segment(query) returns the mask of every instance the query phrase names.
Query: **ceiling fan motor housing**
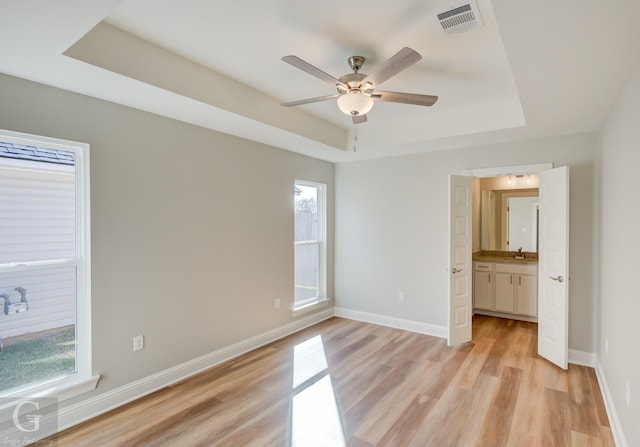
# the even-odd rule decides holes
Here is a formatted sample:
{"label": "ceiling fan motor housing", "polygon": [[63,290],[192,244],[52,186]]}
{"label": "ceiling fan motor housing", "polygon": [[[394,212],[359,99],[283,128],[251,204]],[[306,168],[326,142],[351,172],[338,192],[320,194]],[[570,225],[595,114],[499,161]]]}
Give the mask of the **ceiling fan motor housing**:
{"label": "ceiling fan motor housing", "polygon": [[[342,94],[350,90],[355,89],[361,89],[361,81],[367,76],[364,74],[355,73],[351,73],[341,76],[339,80],[343,85],[338,84],[337,87],[338,92]],[[348,85],[349,89],[345,89],[344,85]]]}

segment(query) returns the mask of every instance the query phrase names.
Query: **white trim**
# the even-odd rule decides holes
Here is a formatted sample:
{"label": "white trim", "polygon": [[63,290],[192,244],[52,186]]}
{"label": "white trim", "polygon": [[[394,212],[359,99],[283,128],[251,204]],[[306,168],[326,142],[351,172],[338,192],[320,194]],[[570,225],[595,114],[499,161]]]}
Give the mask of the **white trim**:
{"label": "white trim", "polygon": [[334,307],[335,311],[335,316],[363,322],[370,323],[393,328],[424,334],[446,339],[448,335],[448,328],[445,326],[439,326],[421,322],[371,313],[338,307]]}
{"label": "white trim", "polygon": [[330,318],[334,316],[333,307],[289,323],[285,325],[255,336],[160,372],[61,409],[58,414],[59,431],[65,429],[147,395],[162,388],[185,379],[198,373],[284,337]]}
{"label": "white trim", "polygon": [[[36,385],[29,385],[12,389],[7,393],[0,396],[2,399],[14,398],[19,400],[27,396],[32,397],[50,397],[55,398],[60,402],[77,396],[95,389],[100,378],[100,375],[90,376],[80,376],[77,374],[73,374],[64,377],[51,380],[47,382]],[[13,402],[0,405],[0,411],[4,408],[13,405]],[[0,416],[0,424],[4,421]]]}
{"label": "white trim", "polygon": [[308,313],[329,305],[331,301],[331,298],[318,298],[292,308],[291,310],[294,317]]}
{"label": "white trim", "polygon": [[[66,377],[63,383],[56,381],[43,385],[36,390],[30,387],[30,393],[28,397],[23,394],[14,395],[10,401],[4,402],[0,405],[0,426],[9,427],[0,433],[0,440],[5,446],[8,441],[12,445],[16,444],[7,440],[24,440],[24,433],[19,431],[14,425],[9,422],[13,419],[13,412],[16,406],[21,402],[43,398],[53,397],[57,405],[63,401],[83,394],[91,391],[95,389],[101,376],[95,376],[87,379],[73,378]],[[52,418],[57,418],[57,412],[53,411],[44,416],[43,423]],[[50,435],[55,433],[39,433],[42,435]],[[47,407],[41,406],[41,410]]]}
{"label": "white trim", "polygon": [[78,260],[74,258],[70,258],[68,259],[60,259],[40,261],[34,261],[14,262],[7,264],[0,264],[0,270],[2,273],[9,272],[17,272],[37,270],[41,270],[44,268],[67,267],[77,267],[79,264]]}
{"label": "white trim", "polygon": [[[41,172],[46,171],[48,175],[68,175],[74,173],[75,167],[70,165],[61,164],[31,160],[6,158],[3,162],[3,169],[26,172]],[[42,144],[33,146],[42,146]]]}
{"label": "white trim", "polygon": [[76,149],[80,147],[88,147],[88,144],[74,141],[38,135],[12,131],[3,129],[0,129],[0,133],[5,141],[25,145],[39,146],[41,147],[46,146],[46,148],[64,150],[68,151],[70,147]]}
{"label": "white trim", "polygon": [[540,164],[523,165],[500,167],[473,169],[462,170],[462,175],[467,176],[471,176],[480,178],[501,176],[510,175],[529,174],[538,173],[541,171],[548,170],[553,168],[553,163],[542,163]]}
{"label": "white trim", "polygon": [[596,355],[595,364],[595,369],[596,375],[604,402],[609,421],[615,444],[618,447],[629,447],[623,431],[621,422],[618,416],[603,368],[598,357]]}
{"label": "white trim", "polygon": [[91,275],[91,217],[90,164],[90,148],[88,144],[78,143],[82,149],[76,151],[76,191],[77,209],[76,216],[77,233],[80,239],[76,246],[77,253],[76,257],[80,261],[77,270],[77,289],[76,337],[83,342],[84,346],[77,350],[76,364],[79,372],[83,372],[83,376],[88,377],[92,375],[92,352]]}
{"label": "white trim", "polygon": [[596,362],[596,354],[591,352],[579,351],[581,350],[568,349],[568,363],[588,367],[595,368]]}

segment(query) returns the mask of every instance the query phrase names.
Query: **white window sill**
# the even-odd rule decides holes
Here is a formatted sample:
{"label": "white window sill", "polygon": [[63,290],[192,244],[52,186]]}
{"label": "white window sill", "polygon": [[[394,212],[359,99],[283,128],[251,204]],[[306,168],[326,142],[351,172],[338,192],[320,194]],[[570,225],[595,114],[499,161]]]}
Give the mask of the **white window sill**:
{"label": "white window sill", "polygon": [[49,398],[55,398],[58,403],[96,389],[100,375],[89,377],[78,377],[72,376],[31,387],[19,389],[6,394],[0,394],[2,401],[0,405],[0,423],[10,420],[12,416],[12,411],[17,403],[26,399]]}
{"label": "white window sill", "polygon": [[293,308],[292,309],[292,313],[294,317],[305,314],[326,306],[331,302],[331,298],[323,297],[313,301],[299,305]]}

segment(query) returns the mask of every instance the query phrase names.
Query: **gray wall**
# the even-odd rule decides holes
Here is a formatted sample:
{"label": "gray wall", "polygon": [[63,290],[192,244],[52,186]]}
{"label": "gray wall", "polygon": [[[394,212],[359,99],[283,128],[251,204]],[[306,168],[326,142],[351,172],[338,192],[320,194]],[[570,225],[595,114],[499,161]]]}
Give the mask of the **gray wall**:
{"label": "gray wall", "polygon": [[[640,164],[640,64],[638,64],[621,95],[602,133],[602,152],[600,234],[600,296],[598,318],[599,334],[598,355],[629,446],[640,446],[640,358],[638,344],[640,337],[640,325],[636,320],[640,314],[640,290],[635,280],[640,270],[640,233],[637,228],[640,217],[640,176],[637,171]],[[626,382],[631,388],[631,406],[627,406],[625,395]],[[608,352],[605,351],[605,339],[608,339]]]}
{"label": "gray wall", "polygon": [[[570,165],[570,303],[569,348],[590,352],[595,352],[595,317],[596,297],[593,291],[595,267],[594,262],[595,236],[594,218],[595,194],[595,165],[598,161],[598,139],[596,134],[583,134],[489,146],[469,148],[342,164],[336,165],[336,235],[335,280],[336,305],[344,308],[443,326],[447,326],[448,280],[448,174],[458,174],[467,169],[553,162],[555,166]],[[405,291],[406,301],[398,301],[398,291]]]}
{"label": "gray wall", "polygon": [[[291,322],[293,297],[293,185],[296,178],[328,184],[328,212],[333,213],[333,184],[334,168],[332,164],[135,110],[0,74],[0,128],[90,143],[91,150],[92,287],[93,371],[103,376],[94,395],[139,379]],[[333,294],[333,222],[329,220],[328,295]],[[146,349],[132,353],[132,336],[145,334]],[[282,308],[275,310],[274,299],[281,298]]]}

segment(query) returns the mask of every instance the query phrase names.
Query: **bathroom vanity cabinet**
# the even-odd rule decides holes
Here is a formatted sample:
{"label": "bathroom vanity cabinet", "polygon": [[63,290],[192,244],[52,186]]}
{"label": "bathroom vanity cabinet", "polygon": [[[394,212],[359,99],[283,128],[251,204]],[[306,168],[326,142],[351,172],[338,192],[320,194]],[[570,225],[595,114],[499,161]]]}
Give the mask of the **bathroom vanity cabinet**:
{"label": "bathroom vanity cabinet", "polygon": [[522,263],[474,261],[473,288],[474,309],[478,313],[486,313],[490,315],[494,315],[518,318],[534,321],[537,317],[537,263]]}

